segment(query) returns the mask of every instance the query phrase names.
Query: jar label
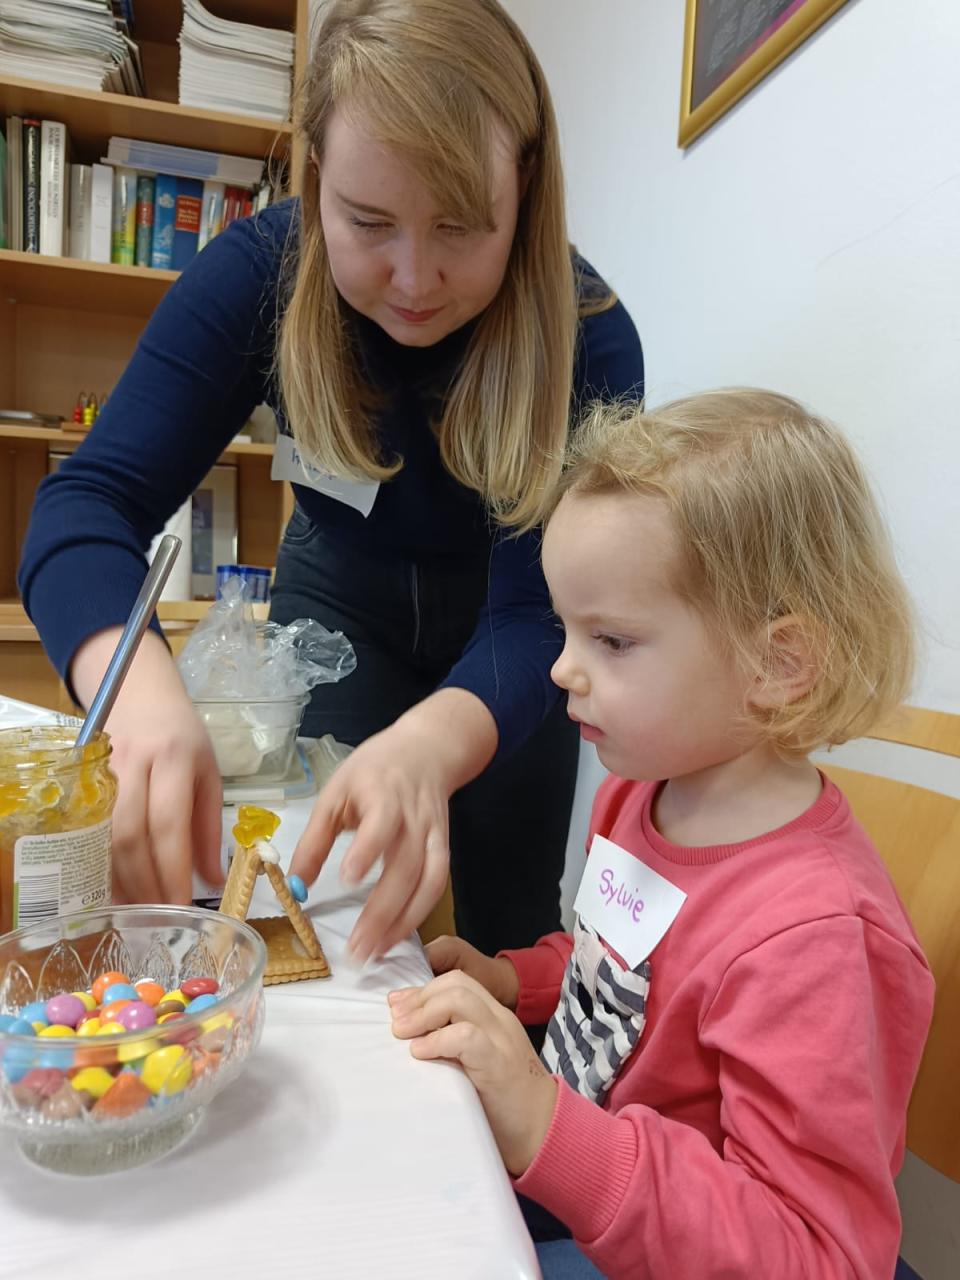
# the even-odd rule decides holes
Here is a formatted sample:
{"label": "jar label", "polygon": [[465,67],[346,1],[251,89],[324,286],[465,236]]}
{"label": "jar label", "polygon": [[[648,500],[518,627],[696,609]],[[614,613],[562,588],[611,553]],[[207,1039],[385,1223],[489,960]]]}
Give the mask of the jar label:
{"label": "jar label", "polygon": [[13,928],[24,927],[36,921],[108,904],[111,896],[111,820],[107,819],[96,825],[62,833],[22,836],[14,844]]}

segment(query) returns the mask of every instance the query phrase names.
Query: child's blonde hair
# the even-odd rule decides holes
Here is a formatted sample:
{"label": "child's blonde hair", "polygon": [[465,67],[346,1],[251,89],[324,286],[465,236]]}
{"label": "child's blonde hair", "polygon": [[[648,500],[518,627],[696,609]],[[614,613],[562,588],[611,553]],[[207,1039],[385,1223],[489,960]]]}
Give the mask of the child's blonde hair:
{"label": "child's blonde hair", "polygon": [[723,642],[750,667],[760,661],[771,675],[773,652],[763,653],[762,637],[779,618],[797,617],[817,673],[810,690],[801,697],[759,715],[771,739],[784,754],[801,754],[862,735],[904,699],[911,681],[914,657],[913,608],[894,561],[886,532],[866,477],[851,447],[836,428],[785,396],[748,388],[731,388],[681,399],[647,413],[634,406],[594,406],[577,435],[553,504],[567,491],[586,494],[622,491],[659,496],[668,504],[683,556],[677,585]]}
{"label": "child's blonde hair", "polygon": [[[296,439],[310,460],[338,474],[386,481],[400,469],[403,460],[383,456],[374,427],[374,403],[362,375],[330,269],[319,211],[319,181],[310,159],[310,147],[322,163],[327,125],[335,108],[355,112],[380,142],[400,154],[427,184],[446,214],[476,228],[492,228],[490,146],[497,121],[507,130],[522,177],[523,191],[513,245],[500,291],[478,321],[463,362],[449,390],[436,430],[444,466],[460,483],[482,495],[497,518],[525,529],[541,518],[543,496],[557,480],[567,436],[579,294],[567,234],[558,131],[545,75],[519,28],[496,0],[335,0],[324,9],[300,95],[299,122],[306,136],[298,236],[288,255],[286,275],[290,286],[280,330],[278,369],[286,412]],[[580,313],[603,309],[610,301],[587,291]]]}

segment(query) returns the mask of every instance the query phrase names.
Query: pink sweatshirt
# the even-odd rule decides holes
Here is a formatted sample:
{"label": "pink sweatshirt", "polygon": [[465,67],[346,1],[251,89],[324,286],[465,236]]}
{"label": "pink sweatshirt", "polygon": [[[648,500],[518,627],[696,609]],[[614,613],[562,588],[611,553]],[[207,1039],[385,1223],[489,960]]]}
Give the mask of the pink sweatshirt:
{"label": "pink sweatshirt", "polygon": [[[599,1107],[562,1082],[545,1144],[515,1186],[564,1221],[585,1253],[610,1280],[886,1279],[894,1274],[901,1221],[892,1181],[903,1159],[906,1109],[932,1013],[933,979],[884,865],[831,781],[805,815],[773,833],[738,845],[688,848],[668,844],[651,825],[651,803],[658,786],[609,778],[597,794],[591,828],[637,856],[689,896],[650,958],[652,972],[644,1034]],[[519,1017],[527,1024],[544,1023],[554,1013],[573,940],[554,933],[527,950],[506,952],[520,975]]]}

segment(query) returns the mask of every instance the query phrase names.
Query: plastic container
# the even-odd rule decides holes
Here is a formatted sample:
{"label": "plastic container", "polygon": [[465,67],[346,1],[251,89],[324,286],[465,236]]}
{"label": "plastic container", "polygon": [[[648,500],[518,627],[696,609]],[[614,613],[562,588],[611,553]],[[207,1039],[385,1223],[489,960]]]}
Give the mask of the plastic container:
{"label": "plastic container", "polygon": [[289,698],[211,699],[194,699],[193,704],[211,739],[223,782],[277,782],[286,777],[291,765],[304,709],[309,701],[309,694],[300,694]]}
{"label": "plastic container", "polygon": [[[151,980],[170,992],[189,977],[215,977],[220,987],[214,1004],[146,1029],[123,1033],[51,1038],[0,1030],[0,1122],[14,1134],[24,1155],[33,1163],[60,1173],[87,1175],[117,1172],[155,1160],[180,1144],[193,1131],[209,1101],[238,1075],[261,1035],[264,1015],[262,978],[267,956],[263,941],[253,928],[231,917],[196,908],[133,906],[69,915],[0,937],[0,1013],[15,1014],[32,1002],[66,992],[89,991],[95,979],[105,972],[121,972],[132,982]],[[87,1066],[128,1081],[131,1074],[151,1084],[150,1090],[131,1081],[137,1107],[123,1115],[120,1107],[106,1107],[72,1083]],[[157,1089],[156,1063],[175,1067]],[[35,1070],[45,1073],[40,1082],[46,1093],[38,1099]],[[147,1066],[157,1051],[167,1051],[164,1057]],[[47,1103],[56,1094],[61,1105]]]}
{"label": "plastic container", "polygon": [[110,741],[103,732],[78,751],[74,745],[78,728],[70,724],[38,725],[0,730],[0,933],[68,912],[104,906],[111,898],[111,819],[116,796],[117,781],[109,768]]}

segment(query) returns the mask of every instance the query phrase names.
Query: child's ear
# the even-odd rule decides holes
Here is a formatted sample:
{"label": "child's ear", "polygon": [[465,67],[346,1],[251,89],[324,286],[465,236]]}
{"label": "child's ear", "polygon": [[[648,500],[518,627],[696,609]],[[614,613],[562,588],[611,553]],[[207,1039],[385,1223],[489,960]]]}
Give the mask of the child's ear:
{"label": "child's ear", "polygon": [[806,620],[798,615],[786,615],[766,627],[760,642],[762,647],[762,669],[755,679],[755,684],[747,699],[753,707],[763,710],[772,710],[796,702],[810,691],[817,679],[817,665],[811,628]]}

